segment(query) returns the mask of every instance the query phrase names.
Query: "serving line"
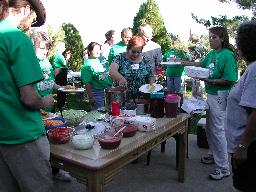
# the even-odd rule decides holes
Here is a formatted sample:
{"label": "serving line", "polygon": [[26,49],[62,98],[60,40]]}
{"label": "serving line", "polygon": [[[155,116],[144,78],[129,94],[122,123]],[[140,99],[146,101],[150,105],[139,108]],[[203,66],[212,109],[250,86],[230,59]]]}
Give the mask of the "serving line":
{"label": "serving line", "polygon": [[187,140],[187,136],[188,120],[191,115],[185,114],[181,114],[176,118],[159,118],[156,123],[157,127],[156,131],[148,132],[138,132],[134,137],[128,138],[123,138],[121,144],[117,149],[111,150],[105,150],[101,149],[97,152],[95,152],[95,147],[92,149],[87,151],[83,151],[71,149],[70,144],[59,145],[51,144],[51,161],[52,165],[58,167],[67,171],[81,183],[85,184],[87,187],[86,191],[93,192],[103,192],[103,186],[107,183],[126,165],[172,136],[176,135],[179,145],[176,145],[176,150],[178,150],[178,182],[184,182],[185,178],[185,164]]}

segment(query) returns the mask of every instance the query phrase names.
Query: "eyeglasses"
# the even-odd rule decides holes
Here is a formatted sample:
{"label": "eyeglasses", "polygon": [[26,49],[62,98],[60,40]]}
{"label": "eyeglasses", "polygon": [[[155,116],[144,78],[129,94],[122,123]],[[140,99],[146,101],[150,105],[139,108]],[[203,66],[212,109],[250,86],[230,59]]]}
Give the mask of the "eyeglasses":
{"label": "eyeglasses", "polygon": [[135,53],[140,54],[143,52],[141,51],[131,50],[132,55],[133,54],[137,54]]}

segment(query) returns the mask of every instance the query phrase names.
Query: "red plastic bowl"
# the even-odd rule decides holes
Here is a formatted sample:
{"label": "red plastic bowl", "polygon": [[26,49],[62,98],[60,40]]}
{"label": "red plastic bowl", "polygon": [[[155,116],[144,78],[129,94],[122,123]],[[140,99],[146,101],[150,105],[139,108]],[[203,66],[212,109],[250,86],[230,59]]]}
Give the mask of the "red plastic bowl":
{"label": "red plastic bowl", "polygon": [[117,148],[120,144],[121,143],[121,139],[122,135],[121,134],[114,137],[108,134],[102,134],[104,135],[100,135],[98,138],[99,143],[102,148],[105,149],[113,149]]}
{"label": "red plastic bowl", "polygon": [[66,127],[57,127],[59,128],[54,128],[48,131],[48,137],[50,142],[52,143],[59,144],[63,144],[69,142],[71,138],[72,132],[72,128]]}
{"label": "red plastic bowl", "polygon": [[124,125],[116,127],[115,126],[115,130],[116,132],[123,127],[126,126],[126,128],[122,131],[123,135],[123,137],[131,137],[135,135],[138,129],[137,127],[131,124],[124,124]]}

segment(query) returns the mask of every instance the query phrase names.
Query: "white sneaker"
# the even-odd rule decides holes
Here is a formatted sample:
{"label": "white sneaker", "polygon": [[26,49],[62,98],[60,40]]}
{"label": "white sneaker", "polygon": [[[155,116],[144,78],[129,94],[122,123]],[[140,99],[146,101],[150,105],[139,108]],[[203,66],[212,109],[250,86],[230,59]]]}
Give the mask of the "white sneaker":
{"label": "white sneaker", "polygon": [[225,177],[228,177],[230,175],[230,171],[226,169],[220,168],[216,168],[213,172],[209,174],[209,177],[214,180],[220,180]]}
{"label": "white sneaker", "polygon": [[53,178],[54,179],[66,182],[70,182],[71,180],[71,175],[67,172],[63,170],[60,169],[58,173],[52,176]]}

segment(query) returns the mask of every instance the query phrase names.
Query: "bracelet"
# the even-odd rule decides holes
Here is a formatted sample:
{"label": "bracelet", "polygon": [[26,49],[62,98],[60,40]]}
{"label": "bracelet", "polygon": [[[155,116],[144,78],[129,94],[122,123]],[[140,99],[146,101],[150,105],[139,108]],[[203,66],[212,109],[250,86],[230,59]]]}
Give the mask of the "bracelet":
{"label": "bracelet", "polygon": [[238,147],[244,149],[248,148],[244,145],[242,144],[241,144],[239,144]]}

